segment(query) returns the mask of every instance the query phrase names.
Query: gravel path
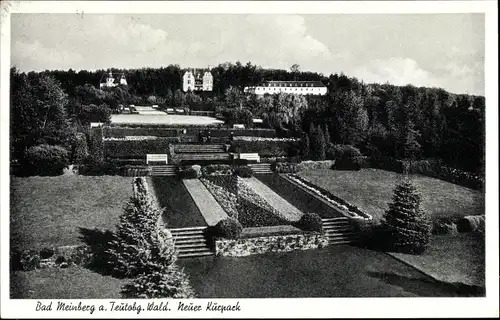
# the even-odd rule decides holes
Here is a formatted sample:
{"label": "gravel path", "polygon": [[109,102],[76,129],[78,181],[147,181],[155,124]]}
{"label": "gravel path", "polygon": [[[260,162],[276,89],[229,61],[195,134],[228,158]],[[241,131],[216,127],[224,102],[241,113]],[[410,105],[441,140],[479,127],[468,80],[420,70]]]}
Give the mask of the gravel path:
{"label": "gravel path", "polygon": [[184,179],[183,182],[186,188],[195,202],[208,225],[211,226],[215,225],[221,220],[228,218],[228,216],[226,213],[210,192],[209,192],[201,181],[197,179]]}

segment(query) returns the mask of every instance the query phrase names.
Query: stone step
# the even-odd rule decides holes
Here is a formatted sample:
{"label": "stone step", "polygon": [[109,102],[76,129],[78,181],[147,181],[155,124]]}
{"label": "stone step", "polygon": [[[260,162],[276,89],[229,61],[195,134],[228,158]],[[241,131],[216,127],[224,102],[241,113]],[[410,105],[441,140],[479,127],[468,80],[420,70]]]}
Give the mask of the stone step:
{"label": "stone step", "polygon": [[189,253],[178,253],[178,258],[191,258],[207,256],[211,256],[215,255],[215,253],[210,251],[211,252],[207,252]]}
{"label": "stone step", "polygon": [[204,242],[200,242],[196,243],[176,243],[175,246],[180,251],[185,251],[188,249],[203,248],[209,250],[206,243]]}
{"label": "stone step", "polygon": [[171,228],[169,229],[171,233],[182,231],[191,231],[195,230],[199,231],[200,230],[202,231],[206,229],[208,227],[204,226],[198,226],[196,227],[191,227],[175,228]]}
{"label": "stone step", "polygon": [[329,241],[329,245],[340,245],[347,244],[351,244],[355,241],[345,240],[341,240],[337,241]]}
{"label": "stone step", "polygon": [[347,220],[334,220],[332,221],[323,221],[323,225],[348,225],[349,223],[349,221]]}
{"label": "stone step", "polygon": [[189,253],[199,253],[208,252],[212,252],[209,248],[205,246],[206,247],[185,247],[180,249],[179,252],[180,253],[184,254]]}
{"label": "stone step", "polygon": [[173,240],[176,241],[188,239],[192,239],[192,240],[196,239],[200,241],[205,240],[205,236],[201,234],[185,234],[181,235],[173,235]]}
{"label": "stone step", "polygon": [[323,230],[325,230],[325,232],[337,232],[348,231],[353,232],[354,230],[353,228],[349,227],[343,227],[327,228],[323,227]]}
{"label": "stone step", "polygon": [[187,238],[181,239],[177,238],[175,241],[176,244],[181,244],[198,243],[202,243],[206,244],[207,243],[206,239],[196,238]]}
{"label": "stone step", "polygon": [[347,222],[348,218],[346,217],[334,217],[330,218],[322,218],[322,220],[323,222],[330,221],[342,220],[346,220]]}

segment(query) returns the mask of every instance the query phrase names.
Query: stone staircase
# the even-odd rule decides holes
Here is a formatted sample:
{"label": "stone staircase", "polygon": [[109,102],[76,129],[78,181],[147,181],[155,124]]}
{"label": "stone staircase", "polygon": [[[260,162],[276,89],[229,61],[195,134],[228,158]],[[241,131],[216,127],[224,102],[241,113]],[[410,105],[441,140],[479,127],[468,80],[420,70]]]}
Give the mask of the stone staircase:
{"label": "stone staircase", "polygon": [[248,165],[252,170],[254,173],[255,174],[270,174],[272,173],[271,166],[269,163],[255,163],[251,164],[248,164]]}
{"label": "stone staircase", "polygon": [[359,235],[355,232],[353,228],[350,224],[347,217],[337,217],[333,218],[326,218],[322,219],[323,223],[323,228],[327,236],[330,245],[344,244],[348,244],[353,243],[359,241]]}
{"label": "stone staircase", "polygon": [[160,166],[151,166],[151,175],[154,176],[175,176],[176,174],[177,167],[174,165],[164,165]]}
{"label": "stone staircase", "polygon": [[175,246],[178,251],[177,255],[179,259],[180,258],[198,257],[215,255],[214,253],[209,247],[206,239],[204,233],[206,227],[187,227],[185,228],[180,228],[170,229],[175,245]]}

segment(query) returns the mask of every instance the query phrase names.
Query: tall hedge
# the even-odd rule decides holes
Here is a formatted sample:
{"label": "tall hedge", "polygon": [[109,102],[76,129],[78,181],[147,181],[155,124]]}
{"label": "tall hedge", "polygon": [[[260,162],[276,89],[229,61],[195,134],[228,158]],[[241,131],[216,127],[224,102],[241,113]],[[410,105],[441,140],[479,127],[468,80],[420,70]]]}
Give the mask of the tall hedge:
{"label": "tall hedge", "polygon": [[89,153],[87,139],[85,135],[81,133],[76,135],[74,143],[73,142],[72,156],[71,156],[73,165],[74,164],[81,164],[85,162],[89,156]]}
{"label": "tall hedge", "polygon": [[169,154],[169,144],[174,142],[174,143],[179,141],[177,137],[172,139],[141,140],[108,140],[104,141],[106,157],[113,158],[145,158],[147,154]]}
{"label": "tall hedge", "polygon": [[67,150],[60,146],[55,146],[44,144],[30,147],[24,155],[23,164],[24,173],[31,175],[60,175],[63,173],[63,169],[69,164],[69,154]]}
{"label": "tall hedge", "polygon": [[429,243],[432,229],[432,225],[428,214],[421,209],[421,198],[417,191],[416,187],[409,181],[405,181],[395,187],[393,200],[385,214],[383,223],[390,236],[388,240],[389,249],[394,251],[415,254],[420,254],[424,252]]}

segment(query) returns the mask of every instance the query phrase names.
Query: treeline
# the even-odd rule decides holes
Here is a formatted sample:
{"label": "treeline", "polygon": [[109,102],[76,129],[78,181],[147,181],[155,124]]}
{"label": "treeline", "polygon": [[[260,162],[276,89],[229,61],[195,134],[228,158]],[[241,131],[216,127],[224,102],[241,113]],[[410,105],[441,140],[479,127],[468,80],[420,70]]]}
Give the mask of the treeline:
{"label": "treeline", "polygon": [[[207,95],[181,91],[181,78],[184,70],[177,66],[171,65],[165,68],[125,70],[129,85],[102,90],[95,87],[106,73],[103,69],[93,72],[53,71],[21,73],[13,67],[11,71],[11,149],[16,157],[21,157],[28,148],[39,144],[62,145],[71,150],[71,142],[76,133],[96,121],[107,122],[111,113],[120,111],[120,106],[130,104],[157,104],[162,108],[173,107],[189,110],[211,110],[225,117],[227,124],[243,123],[251,128],[254,118],[262,118],[265,125],[289,136],[301,137],[313,127],[328,133],[330,144],[325,146],[326,151],[333,145],[349,145],[357,148],[365,155],[375,158],[417,159],[440,158],[449,166],[474,173],[484,173],[485,133],[485,97],[450,93],[442,89],[384,84],[367,84],[343,74],[334,74],[327,77],[317,73],[303,72],[295,68],[291,71],[266,69],[250,64],[243,65],[237,62],[221,64],[211,70],[214,77],[214,93]],[[243,87],[259,83],[263,80],[321,80],[328,88],[328,94],[324,96],[303,96],[282,93],[262,96],[243,93]],[[123,70],[111,70],[118,74]]]}

